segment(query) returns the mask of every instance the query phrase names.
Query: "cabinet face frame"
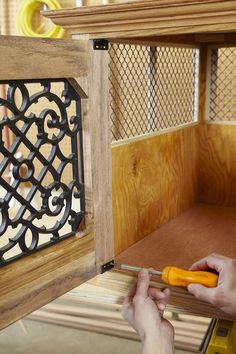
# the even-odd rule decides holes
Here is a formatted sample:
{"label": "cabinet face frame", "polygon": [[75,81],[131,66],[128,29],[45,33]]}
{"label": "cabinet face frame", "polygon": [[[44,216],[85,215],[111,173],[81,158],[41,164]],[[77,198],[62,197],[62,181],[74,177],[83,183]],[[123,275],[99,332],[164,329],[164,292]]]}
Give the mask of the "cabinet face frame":
{"label": "cabinet face frame", "polygon": [[[97,103],[103,89],[106,93],[106,86],[99,89],[97,85],[106,85],[106,73],[103,69],[102,62],[104,58],[98,54],[95,59],[89,41],[34,39],[19,37],[0,36],[0,80],[56,78],[65,77],[79,94],[82,99],[83,123],[83,142],[86,215],[84,221],[79,228],[77,235],[73,236],[54,245],[22,258],[1,268],[0,273],[1,280],[0,309],[1,315],[0,328],[3,328],[47,303],[96,275],[100,271],[103,264],[113,259],[112,228],[111,207],[111,192],[109,192],[109,174],[111,170],[109,164],[109,153],[105,154],[106,158],[102,161],[101,157],[107,149],[106,144],[109,138],[105,127],[98,126],[100,130],[96,128],[96,122],[101,121],[108,122],[104,117],[107,113],[105,107]],[[78,83],[81,79],[89,87],[91,82],[97,83],[89,93],[94,96],[88,103],[86,87],[83,91]],[[104,235],[103,228],[109,233],[109,241]],[[97,60],[101,61],[101,70],[97,70]],[[98,145],[94,147],[93,142],[98,141]],[[87,108],[89,106],[89,114],[86,114]],[[101,182],[103,186],[102,192],[100,186]],[[93,69],[88,70],[88,66]]]}

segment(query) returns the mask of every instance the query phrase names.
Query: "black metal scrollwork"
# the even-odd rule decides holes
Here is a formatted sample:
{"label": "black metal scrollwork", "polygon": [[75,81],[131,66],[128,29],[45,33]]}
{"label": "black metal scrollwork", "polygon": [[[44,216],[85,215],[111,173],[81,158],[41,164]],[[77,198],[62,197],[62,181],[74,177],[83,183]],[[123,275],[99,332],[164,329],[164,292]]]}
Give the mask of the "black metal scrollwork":
{"label": "black metal scrollwork", "polygon": [[[69,236],[74,235],[84,215],[85,205],[83,173],[81,98],[67,80],[63,79],[53,80],[9,81],[0,83],[7,88],[6,96],[0,99],[0,108],[6,112],[0,119],[0,216],[1,220],[0,229],[0,265],[4,265],[15,259],[31,253],[39,249],[53,244]],[[14,138],[9,146],[6,146],[4,131],[8,129]],[[63,87],[61,97],[53,91],[52,86],[56,82]],[[29,86],[36,83],[40,88],[39,92],[30,93]],[[48,105],[41,106],[40,110],[35,109],[43,99]],[[35,142],[27,135],[30,131],[35,133]],[[27,151],[20,159],[17,153],[22,149]],[[21,192],[24,185],[28,185],[26,196]],[[63,143],[69,150],[69,155],[62,151]],[[63,177],[65,171],[69,172],[70,180]],[[16,96],[21,96],[21,104],[17,102]],[[48,175],[51,183],[45,184]],[[68,114],[74,106],[74,114]],[[38,206],[34,203],[37,194]],[[10,177],[6,178],[8,172],[10,167]],[[45,155],[45,147],[48,152],[48,156]],[[15,200],[15,205],[11,205]]]}

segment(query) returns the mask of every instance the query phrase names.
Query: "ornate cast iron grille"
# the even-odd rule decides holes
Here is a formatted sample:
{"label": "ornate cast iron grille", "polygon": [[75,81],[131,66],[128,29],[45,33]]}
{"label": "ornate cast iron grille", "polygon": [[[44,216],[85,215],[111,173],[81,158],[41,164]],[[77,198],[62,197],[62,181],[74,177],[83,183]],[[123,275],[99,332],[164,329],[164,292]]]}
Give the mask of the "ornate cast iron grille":
{"label": "ornate cast iron grille", "polygon": [[113,140],[125,139],[159,131],[193,122],[197,120],[199,63],[199,49],[195,48],[187,47],[146,46],[146,45],[122,44],[112,43],[109,48],[110,60],[110,73],[109,77],[110,83],[110,105],[111,111],[110,115],[112,136]]}
{"label": "ornate cast iron grille", "polygon": [[234,121],[235,123],[236,117],[236,47],[231,47],[219,48],[215,47],[209,49],[208,57],[210,70],[208,71],[209,75],[208,80],[208,105],[207,119],[212,122],[223,121]]}
{"label": "ornate cast iron grille", "polygon": [[63,79],[56,80],[41,80],[0,82],[0,87],[3,93],[0,98],[0,219],[0,266],[15,259],[31,253],[39,249],[56,243],[69,236],[74,235],[84,215],[85,205],[83,175],[82,127],[80,97],[67,80]]}

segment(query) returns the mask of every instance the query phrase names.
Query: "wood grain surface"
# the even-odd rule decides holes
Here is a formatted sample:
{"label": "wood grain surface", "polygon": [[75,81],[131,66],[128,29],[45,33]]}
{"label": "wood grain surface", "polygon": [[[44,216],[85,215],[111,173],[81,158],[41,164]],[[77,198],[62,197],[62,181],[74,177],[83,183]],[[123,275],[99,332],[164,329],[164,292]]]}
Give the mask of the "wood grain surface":
{"label": "wood grain surface", "polygon": [[[28,318],[39,321],[50,323],[54,323],[65,326],[67,331],[67,327],[77,328],[118,337],[136,340],[140,340],[140,338],[133,328],[122,318],[121,311],[122,306],[121,301],[124,297],[127,280],[127,275],[116,272],[100,275],[76,288],[49,304],[31,314]],[[206,332],[211,319],[207,318],[174,313],[168,310],[166,310],[164,317],[170,321],[175,330],[175,348],[193,352],[197,351]],[[115,285],[107,289],[104,285],[106,281]],[[124,275],[123,281],[124,287],[118,285],[121,282]]]}
{"label": "wood grain surface", "polygon": [[45,78],[60,78],[84,76],[86,75],[88,70],[87,43],[73,40],[48,39],[34,38],[29,38],[17,36],[0,36],[0,80],[32,79]]}
{"label": "wood grain surface", "polygon": [[0,276],[1,280],[0,291],[0,329],[5,327],[24,316],[39,308],[92,277],[96,274],[94,244],[94,235],[90,234],[83,238],[72,237],[57,244],[26,257],[4,267],[0,268]]}
{"label": "wood grain surface", "polygon": [[236,259],[236,209],[217,206],[212,206],[204,204],[198,204],[179,215],[178,217],[164,225],[142,240],[138,242],[116,257],[116,262],[121,263],[126,263],[143,267],[161,269],[167,265],[173,265],[187,269],[196,261],[212,253],[218,253]]}
{"label": "wood grain surface", "polygon": [[68,29],[74,33],[85,33],[90,34],[92,38],[98,37],[103,38],[123,38],[152,35],[165,35],[191,33],[224,32],[231,32],[236,30],[236,5],[234,1],[210,0],[195,0],[189,1],[185,0],[157,1],[152,0],[150,1],[138,1],[130,3],[99,6],[92,6],[82,8],[43,12],[44,16],[50,18],[54,23],[62,26]]}
{"label": "wood grain surface", "polygon": [[236,205],[236,126],[232,125],[205,124],[201,127],[200,142],[199,178],[199,201],[207,203],[235,207]]}
{"label": "wood grain surface", "polygon": [[95,229],[95,244],[96,262],[99,272],[101,265],[110,261],[114,258],[114,244],[113,229],[112,206],[112,198],[111,139],[109,113],[108,86],[108,70],[109,56],[108,51],[94,50],[92,41],[90,42],[89,61],[88,94],[89,98],[88,107],[88,114],[90,134],[91,152],[91,163],[93,202],[93,214]]}
{"label": "wood grain surface", "polygon": [[191,45],[196,46],[200,44],[218,44],[223,46],[226,44],[235,44],[236,40],[236,32],[232,33],[210,33],[198,34],[190,33],[192,34],[169,35],[165,35],[157,36],[159,35],[152,36],[129,38],[113,38],[115,39],[110,38],[109,41],[111,43],[123,43],[140,44],[144,44],[153,46],[158,45],[176,45],[176,46],[180,45],[182,46],[187,45]]}
{"label": "wood grain surface", "polygon": [[112,158],[113,164],[112,168],[113,182],[113,207],[115,242],[115,254],[118,254],[162,225],[177,216],[179,213],[188,208],[196,201],[197,195],[198,139],[197,126],[193,126],[169,133],[159,135],[119,146],[112,147]]}
{"label": "wood grain surface", "polygon": [[[74,304],[80,297],[89,304],[91,302],[91,306],[95,302],[99,303],[100,301],[106,302],[107,305],[122,304],[124,299],[127,295],[130,288],[136,281],[136,276],[134,273],[130,274],[114,270],[115,271],[109,271],[103,274],[97,276],[90,280],[88,284],[84,284],[80,287],[73,290],[67,295]],[[170,299],[170,303],[167,307],[167,311],[177,313],[181,313],[183,317],[188,314],[206,317],[213,317],[225,319],[230,319],[230,316],[225,314],[220,310],[207,303],[198,300],[188,293],[188,292],[185,288],[177,287],[171,287],[172,294]],[[151,286],[161,288],[165,285],[157,278],[152,277]],[[88,286],[92,287],[92,291],[88,291]]]}

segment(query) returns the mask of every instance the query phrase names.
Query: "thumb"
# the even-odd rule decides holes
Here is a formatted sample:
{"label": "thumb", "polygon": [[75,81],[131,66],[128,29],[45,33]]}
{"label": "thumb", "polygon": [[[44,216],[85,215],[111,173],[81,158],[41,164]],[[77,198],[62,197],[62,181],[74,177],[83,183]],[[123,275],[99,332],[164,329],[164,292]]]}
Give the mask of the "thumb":
{"label": "thumb", "polygon": [[215,292],[216,288],[208,288],[200,284],[191,284],[187,286],[188,290],[188,291],[198,299],[202,301],[208,302],[212,304],[213,304],[215,296]]}
{"label": "thumb", "polygon": [[139,296],[142,297],[146,298],[149,295],[147,294],[150,282],[150,280],[149,273],[147,269],[143,269],[139,272],[138,279],[136,293],[135,297]]}

